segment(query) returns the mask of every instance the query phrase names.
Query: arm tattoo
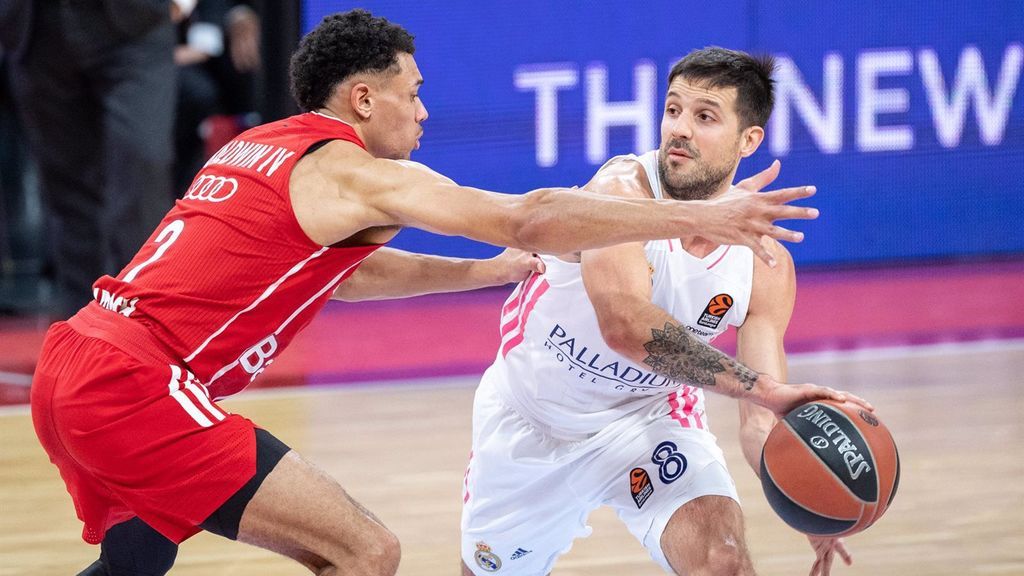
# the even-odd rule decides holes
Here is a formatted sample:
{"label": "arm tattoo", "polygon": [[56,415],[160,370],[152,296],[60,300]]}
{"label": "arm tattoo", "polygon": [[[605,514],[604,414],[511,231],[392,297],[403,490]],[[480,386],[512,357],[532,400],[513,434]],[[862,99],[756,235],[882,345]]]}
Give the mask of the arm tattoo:
{"label": "arm tattoo", "polygon": [[734,372],[738,382],[742,385],[744,390],[748,391],[752,390],[758,378],[759,374],[755,371],[749,368],[738,361],[725,357],[725,360],[730,369]]}
{"label": "arm tattoo", "polygon": [[699,387],[715,387],[717,375],[723,373],[733,376],[739,383],[743,390],[748,391],[752,389],[758,377],[757,373],[689,334],[683,326],[666,323],[663,330],[652,329],[653,339],[643,345],[648,354],[644,361],[656,372],[675,380],[683,379]]}

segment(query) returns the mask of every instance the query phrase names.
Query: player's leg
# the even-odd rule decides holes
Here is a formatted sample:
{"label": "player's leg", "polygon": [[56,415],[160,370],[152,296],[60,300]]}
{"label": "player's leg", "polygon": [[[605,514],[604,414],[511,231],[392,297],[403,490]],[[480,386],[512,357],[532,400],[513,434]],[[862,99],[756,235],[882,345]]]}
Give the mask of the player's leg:
{"label": "player's leg", "polygon": [[[77,514],[84,521],[83,538],[90,543],[101,545],[100,558],[81,572],[79,576],[116,576],[163,575],[171,568],[177,552],[177,545],[135,516],[114,493],[76,460],[68,450],[69,443],[62,434],[64,421],[52,410],[61,403],[53,400],[58,386],[57,374],[66,369],[74,370],[74,366],[67,366],[69,358],[92,359],[78,333],[62,322],[54,325],[47,334],[33,380],[31,401],[33,424],[41,444],[58,470],[74,502]],[[96,362],[108,366],[116,364],[116,357],[104,356]]]}
{"label": "player's leg", "polygon": [[617,442],[611,445],[601,464],[604,470],[614,464],[622,480],[613,484],[607,498],[631,532],[648,550],[654,560],[669,572],[690,576],[719,575],[753,575],[745,544],[742,519],[734,484],[725,465],[724,457],[713,436],[704,430],[684,427],[667,415],[631,423],[631,429],[619,431]]}
{"label": "player's leg", "polygon": [[[57,325],[48,336],[33,385],[33,420],[42,444],[60,470],[85,526],[83,536],[88,543],[105,543],[104,555],[112,557],[116,543],[105,536],[117,537],[120,525],[136,516],[175,544],[204,529],[285,553],[323,575],[342,567],[346,574],[393,575],[398,563],[397,539],[349,498],[337,483],[298,457],[279,441],[243,417],[227,413],[209,397],[201,383],[179,366],[139,361],[106,342],[81,335],[75,325],[88,332],[96,328],[88,314],[79,313],[70,323]],[[130,324],[120,322],[119,328],[131,331]],[[151,353],[139,349],[141,357]]]}
{"label": "player's leg", "polygon": [[461,539],[462,575],[483,576],[492,573],[535,576],[548,573],[560,555],[568,551],[575,538],[588,536],[591,530],[586,524],[587,518],[597,503],[580,498],[570,485],[578,459],[585,456],[570,445],[551,438],[538,431],[500,401],[486,380],[477,389],[473,417],[473,450],[466,474]]}
{"label": "player's leg", "polygon": [[[202,524],[204,529],[285,555],[296,560],[317,574],[392,575],[397,571],[400,555],[399,541],[380,521],[348,495],[334,479],[305,460],[294,451],[288,451],[274,463],[252,494],[246,486]],[[259,464],[257,475],[266,467]],[[258,445],[266,445],[266,440],[258,440]]]}
{"label": "player's leg", "polygon": [[688,502],[674,512],[661,538],[662,551],[668,562],[677,574],[696,576],[747,576],[755,574],[745,541],[743,516],[739,504],[731,498],[722,496],[703,496]]}
{"label": "player's leg", "polygon": [[[398,567],[397,540],[368,512],[348,497],[337,483],[307,463],[267,431],[256,428],[256,472],[249,480],[201,523],[200,528],[233,540],[239,540],[277,552],[296,560],[317,574],[330,575],[341,569],[347,574],[392,576]],[[161,576],[172,567],[178,546],[138,518],[109,527],[103,540],[101,558],[79,576]]]}
{"label": "player's leg", "polygon": [[137,517],[111,527],[107,531],[101,546],[101,557],[77,576],[161,576],[167,573],[173,565],[179,547]]}

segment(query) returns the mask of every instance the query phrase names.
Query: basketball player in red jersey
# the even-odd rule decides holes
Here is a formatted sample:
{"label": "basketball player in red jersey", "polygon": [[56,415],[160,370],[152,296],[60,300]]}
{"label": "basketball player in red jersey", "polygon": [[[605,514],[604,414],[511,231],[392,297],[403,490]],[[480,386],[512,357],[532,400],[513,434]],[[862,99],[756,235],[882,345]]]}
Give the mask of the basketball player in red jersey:
{"label": "basketball player in red jersey", "polygon": [[83,525],[83,539],[101,546],[100,559],[82,574],[165,574],[172,564],[180,542],[203,529],[287,555],[319,574],[394,575],[400,558],[397,538],[332,480],[253,422],[223,410],[215,400],[239,392],[265,369],[331,296],[366,298],[359,290],[346,295],[343,283],[366,261],[354,286],[381,287],[387,297],[479,287],[522,278],[537,262],[510,254],[471,268],[458,261],[377,250],[406,225],[536,252],[561,253],[628,242],[699,234],[717,243],[746,245],[770,261],[759,241],[762,235],[794,241],[801,235],[773,225],[778,218],[814,218],[817,211],[785,205],[813,193],[805,187],[760,194],[746,192],[703,203],[608,198],[566,189],[542,189],[518,197],[464,187],[406,160],[417,145],[427,113],[417,94],[422,79],[415,63],[412,37],[402,28],[361,10],[330,16],[305,38],[292,60],[293,92],[305,113],[246,131],[214,155],[132,261],[115,277],[101,277],[94,285],[95,301],[48,331],[32,387],[32,417],[39,440],[62,475]]}

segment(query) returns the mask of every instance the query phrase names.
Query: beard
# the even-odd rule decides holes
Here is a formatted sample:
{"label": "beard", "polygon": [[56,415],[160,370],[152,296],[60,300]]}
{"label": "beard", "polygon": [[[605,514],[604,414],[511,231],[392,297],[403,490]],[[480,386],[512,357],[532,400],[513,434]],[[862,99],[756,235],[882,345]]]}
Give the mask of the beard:
{"label": "beard", "polygon": [[[721,189],[730,177],[735,167],[735,162],[727,161],[718,166],[709,164],[703,161],[700,152],[688,142],[683,140],[672,140],[658,150],[658,166],[659,178],[663,189],[668,196],[678,200],[705,200]],[[669,149],[681,149],[687,153],[695,164],[694,170],[688,174],[671,173],[668,166],[669,159],[668,154]]]}

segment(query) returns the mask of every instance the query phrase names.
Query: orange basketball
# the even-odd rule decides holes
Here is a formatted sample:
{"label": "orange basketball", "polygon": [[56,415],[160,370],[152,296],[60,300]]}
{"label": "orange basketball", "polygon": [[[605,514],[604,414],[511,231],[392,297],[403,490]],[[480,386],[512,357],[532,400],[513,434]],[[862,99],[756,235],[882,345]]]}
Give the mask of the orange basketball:
{"label": "orange basketball", "polygon": [[898,451],[890,433],[874,414],[850,403],[819,401],[803,405],[793,410],[773,428],[763,448],[761,460],[761,482],[768,501],[777,514],[791,527],[808,534],[826,536],[843,536],[862,531],[879,519],[891,503],[898,487],[900,470]]}

